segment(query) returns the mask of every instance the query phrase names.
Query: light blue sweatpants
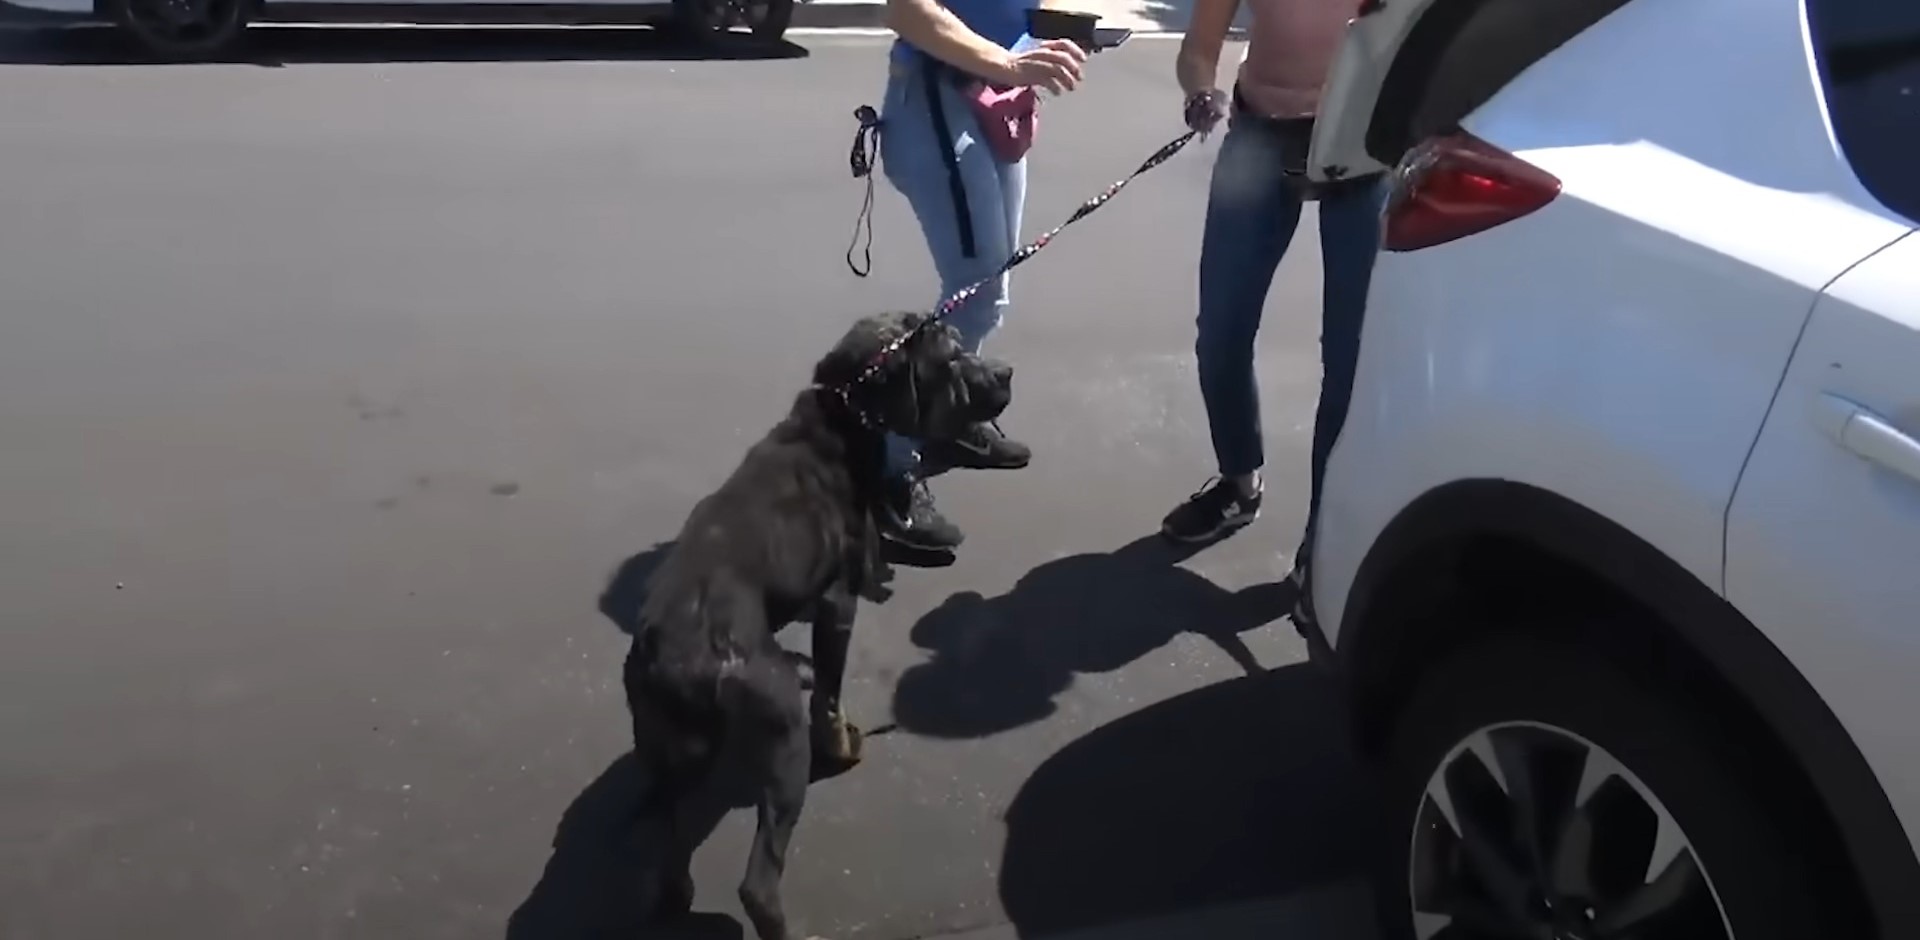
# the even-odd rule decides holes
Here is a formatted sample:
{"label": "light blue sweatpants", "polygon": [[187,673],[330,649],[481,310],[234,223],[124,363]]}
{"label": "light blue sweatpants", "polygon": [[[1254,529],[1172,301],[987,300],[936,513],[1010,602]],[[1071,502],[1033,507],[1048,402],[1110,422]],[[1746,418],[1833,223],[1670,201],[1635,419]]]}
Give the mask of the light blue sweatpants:
{"label": "light blue sweatpants", "polygon": [[[937,133],[919,63],[907,64],[894,60],[884,100],[880,146],[882,171],[889,183],[907,199],[921,227],[941,284],[937,301],[996,270],[1018,246],[1026,189],[1026,160],[1006,164],[998,160],[981,137],[978,122],[959,90],[943,78],[938,84],[949,135],[944,139]],[[952,313],[949,320],[970,350],[977,353],[985,340],[1001,322],[1007,303],[1010,277],[1004,274]],[[968,205],[975,250],[971,258],[964,255],[946,155],[955,154]],[[890,473],[910,472],[917,460],[917,442],[891,435],[887,446]]]}

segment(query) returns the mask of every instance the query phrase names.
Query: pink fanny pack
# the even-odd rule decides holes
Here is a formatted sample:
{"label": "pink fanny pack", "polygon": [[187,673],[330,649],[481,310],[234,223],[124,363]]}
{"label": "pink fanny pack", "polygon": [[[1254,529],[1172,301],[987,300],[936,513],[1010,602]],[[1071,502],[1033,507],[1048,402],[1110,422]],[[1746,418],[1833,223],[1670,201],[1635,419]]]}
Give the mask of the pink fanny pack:
{"label": "pink fanny pack", "polygon": [[1038,95],[1033,87],[1000,88],[986,82],[969,83],[964,93],[974,113],[989,148],[1000,161],[1010,163],[1020,161],[1032,147],[1037,130],[1037,113]]}

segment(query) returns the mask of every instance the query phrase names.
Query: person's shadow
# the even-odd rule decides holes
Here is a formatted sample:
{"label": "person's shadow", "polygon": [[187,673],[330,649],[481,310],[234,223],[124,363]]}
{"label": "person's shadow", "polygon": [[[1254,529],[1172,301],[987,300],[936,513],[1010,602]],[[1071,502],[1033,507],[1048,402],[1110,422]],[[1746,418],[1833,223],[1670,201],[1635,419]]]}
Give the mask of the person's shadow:
{"label": "person's shadow", "polygon": [[1261,912],[1221,923],[1170,931],[1167,936],[1329,938],[1367,936],[1371,904],[1364,891],[1350,890],[1364,873],[1379,814],[1375,794],[1353,753],[1341,708],[1328,682],[1311,665],[1296,664],[1207,686],[1126,715],[1083,736],[1049,757],[1025,782],[1004,815],[1007,834],[999,876],[1000,902],[1021,937],[1047,937],[1081,929],[1177,913],[1230,910],[1251,901]]}
{"label": "person's shadow", "polygon": [[1239,635],[1286,614],[1294,601],[1291,584],[1283,581],[1230,592],[1178,564],[1200,549],[1175,545],[1149,535],[1112,552],[1070,556],[1035,567],[1004,595],[990,599],[973,592],[956,593],[917,622],[909,635],[916,644],[932,652],[934,658],[903,673],[894,691],[894,716],[901,729],[939,738],[979,738],[1044,719],[1055,710],[1054,697],[1070,686],[1076,674],[1114,671],[1164,645],[1183,633],[1200,634],[1220,645],[1249,674],[1264,672]]}

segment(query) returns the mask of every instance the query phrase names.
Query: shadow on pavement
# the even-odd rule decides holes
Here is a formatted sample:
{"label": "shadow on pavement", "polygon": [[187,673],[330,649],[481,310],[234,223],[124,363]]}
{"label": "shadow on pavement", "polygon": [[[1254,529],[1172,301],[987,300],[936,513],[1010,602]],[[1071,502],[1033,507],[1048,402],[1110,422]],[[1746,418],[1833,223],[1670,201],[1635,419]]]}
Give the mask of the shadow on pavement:
{"label": "shadow on pavement", "polygon": [[[550,858],[537,885],[508,919],[505,940],[597,940],[611,936],[643,937],[647,940],[739,940],[744,932],[733,918],[718,913],[696,913],[673,924],[650,928],[643,924],[654,894],[647,888],[656,857],[653,846],[645,843],[643,828],[635,825],[635,811],[645,787],[645,773],[631,753],[614,762],[574,800],[564,813],[555,833]],[[749,805],[739,785],[722,785],[710,812],[701,819],[703,843],[732,807]]]}
{"label": "shadow on pavement", "polygon": [[1280,895],[1357,876],[1363,869],[1372,795],[1363,786],[1327,681],[1309,665],[1299,664],[1197,690],[1116,720],[1067,745],[1039,767],[1018,792],[1006,815],[1007,837],[999,881],[1003,907],[1023,938],[1067,930]]}
{"label": "shadow on pavement", "polygon": [[[678,41],[666,33],[641,28],[551,27],[500,27],[496,28],[410,27],[265,26],[251,29],[244,46],[226,61],[265,67],[325,63],[633,61],[742,61],[804,58],[809,50],[789,42],[764,43],[743,35],[701,44]],[[0,36],[0,64],[43,65],[108,65],[147,64],[131,54],[111,28],[88,26],[8,32]]]}
{"label": "shadow on pavement", "polygon": [[[649,926],[645,922],[655,902],[662,831],[639,818],[638,811],[648,786],[647,773],[631,751],[615,761],[569,805],[556,829],[551,855],[538,883],[509,919],[506,940],[596,940],[614,935],[652,940],[737,940],[744,934],[738,923],[725,915],[701,912],[669,925]],[[730,811],[756,805],[760,788],[753,757],[730,744],[723,746],[711,780],[701,791],[700,807],[692,813],[698,844],[704,844]],[[628,558],[615,569],[597,602],[598,610],[630,637],[639,629],[638,615],[646,599],[649,580],[677,543],[665,540]],[[789,652],[805,673],[811,662],[806,655]]]}
{"label": "shadow on pavement", "polygon": [[1288,613],[1293,601],[1291,586],[1283,581],[1232,592],[1178,565],[1198,549],[1174,546],[1156,535],[1141,538],[1115,551],[1068,556],[1033,568],[1007,594],[990,599],[973,592],[956,593],[917,622],[909,635],[917,645],[932,652],[933,658],[904,672],[895,688],[893,712],[901,729],[942,739],[982,737],[1041,720],[1055,711],[1054,696],[1070,687],[1076,674],[1112,672],[1161,647],[1183,633],[1201,634],[1216,642],[1250,674],[1264,671],[1238,636]]}

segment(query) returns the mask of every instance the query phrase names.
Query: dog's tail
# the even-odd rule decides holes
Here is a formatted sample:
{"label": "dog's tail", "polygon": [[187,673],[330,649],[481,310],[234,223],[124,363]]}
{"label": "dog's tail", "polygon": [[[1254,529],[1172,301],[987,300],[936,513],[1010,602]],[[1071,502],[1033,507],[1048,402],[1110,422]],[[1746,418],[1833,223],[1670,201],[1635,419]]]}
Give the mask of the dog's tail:
{"label": "dog's tail", "polygon": [[598,610],[623,632],[631,636],[637,636],[641,628],[641,612],[648,597],[651,578],[670,555],[676,543],[669,541],[659,543],[625,560],[610,577],[596,604]]}

